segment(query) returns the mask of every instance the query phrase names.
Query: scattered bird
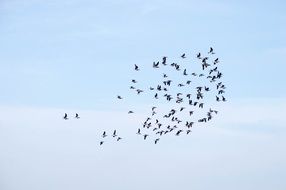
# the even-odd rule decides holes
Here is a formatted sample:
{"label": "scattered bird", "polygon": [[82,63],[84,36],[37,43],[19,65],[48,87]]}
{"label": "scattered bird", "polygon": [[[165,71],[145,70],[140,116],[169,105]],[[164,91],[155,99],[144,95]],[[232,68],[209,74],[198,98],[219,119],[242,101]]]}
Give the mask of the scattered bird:
{"label": "scattered bird", "polygon": [[79,113],[76,113],[75,118],[78,119],[80,118],[78,114]]}
{"label": "scattered bird", "polygon": [[64,120],[68,120],[68,117],[66,112],[63,118]]}
{"label": "scattered bird", "polygon": [[139,71],[139,67],[135,64],[135,70],[138,71]]}

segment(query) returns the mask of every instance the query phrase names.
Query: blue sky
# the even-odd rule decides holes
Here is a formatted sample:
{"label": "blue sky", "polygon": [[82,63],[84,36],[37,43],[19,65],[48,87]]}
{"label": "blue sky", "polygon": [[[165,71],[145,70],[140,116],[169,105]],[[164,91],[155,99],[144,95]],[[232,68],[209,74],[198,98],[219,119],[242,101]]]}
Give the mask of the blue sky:
{"label": "blue sky", "polygon": [[[284,75],[286,68],[286,18],[284,1],[213,1],[207,0],[199,1],[127,0],[107,1],[77,0],[46,1],[40,0],[1,0],[0,5],[0,106],[1,117],[0,122],[0,157],[0,189],[87,189],[144,189],[144,185],[149,189],[207,189],[211,188],[216,189],[286,189],[286,184],[281,179],[286,177],[286,171],[284,147],[285,124],[286,90]],[[199,129],[193,133],[193,138],[171,139],[155,148],[140,141],[133,137],[133,128],[144,116],[139,114],[134,119],[125,115],[124,107],[128,102],[120,104],[114,99],[118,93],[126,96],[130,80],[134,76],[133,65],[138,63],[143,69],[164,56],[176,59],[184,52],[190,57],[195,57],[196,52],[207,52],[210,45],[214,48],[221,61],[221,67],[227,87],[228,103],[220,107],[221,113],[218,119],[212,123],[214,128]],[[105,151],[97,148],[98,139],[91,137],[115,124],[131,140],[119,145],[107,145]],[[84,114],[80,124],[74,122],[64,123],[60,116],[65,112],[73,113],[77,111]],[[147,98],[139,102],[131,97],[130,104],[141,106],[151,104]],[[145,73],[141,77],[147,81],[155,80],[154,76]],[[168,181],[159,185],[156,179]],[[189,174],[194,181],[187,183]],[[130,177],[130,185],[123,182]],[[109,184],[111,179],[117,185]],[[183,179],[182,183],[174,183]],[[100,119],[106,119],[109,123]]]}

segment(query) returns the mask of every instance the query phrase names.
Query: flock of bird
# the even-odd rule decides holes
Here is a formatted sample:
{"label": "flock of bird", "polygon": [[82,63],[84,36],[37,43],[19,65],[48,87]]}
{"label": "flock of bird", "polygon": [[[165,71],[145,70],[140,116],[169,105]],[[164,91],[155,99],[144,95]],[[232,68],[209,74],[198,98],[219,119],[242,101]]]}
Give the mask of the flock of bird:
{"label": "flock of bird", "polygon": [[[179,136],[184,133],[188,135],[191,133],[194,126],[206,123],[213,119],[214,116],[219,112],[211,107],[205,108],[209,105],[204,101],[225,102],[227,101],[224,95],[226,87],[221,80],[223,74],[218,70],[219,58],[213,56],[216,54],[211,46],[208,52],[208,56],[203,56],[201,52],[196,55],[195,59],[199,61],[202,73],[197,73],[192,70],[190,74],[187,67],[188,65],[176,63],[168,60],[168,59],[165,55],[161,61],[157,61],[153,62],[152,67],[158,71],[162,68],[170,67],[169,70],[174,69],[173,74],[181,74],[185,79],[176,84],[174,79],[170,78],[169,74],[161,73],[162,79],[154,86],[150,86],[143,89],[137,87],[139,82],[135,79],[131,79],[131,85],[129,89],[139,95],[147,93],[151,93],[155,102],[155,103],[150,109],[150,113],[143,122],[141,127],[138,128],[136,134],[146,140],[154,136],[153,140],[156,145],[159,142],[160,138],[168,134],[174,134],[175,136]],[[103,145],[107,137],[110,136],[119,142],[122,138],[117,135],[117,131],[115,129],[112,134],[108,135],[104,130],[102,134],[102,139],[99,144]],[[166,111],[165,106],[162,112],[158,113],[161,109],[157,106],[159,99],[165,101],[172,107]],[[209,83],[201,85],[196,84],[195,80],[202,80],[204,79]],[[142,72],[140,66],[135,63],[134,68],[134,72]],[[187,56],[184,52],[179,58],[186,60]],[[122,100],[125,98],[120,95],[116,95],[118,100]],[[215,96],[208,99],[204,98],[207,94]],[[135,110],[129,110],[127,114],[134,114]],[[62,117],[66,120],[68,119],[67,114]],[[207,110],[205,114],[201,114],[202,110]],[[79,119],[80,118],[78,114],[74,118]],[[196,118],[195,116],[198,111],[199,113]]]}

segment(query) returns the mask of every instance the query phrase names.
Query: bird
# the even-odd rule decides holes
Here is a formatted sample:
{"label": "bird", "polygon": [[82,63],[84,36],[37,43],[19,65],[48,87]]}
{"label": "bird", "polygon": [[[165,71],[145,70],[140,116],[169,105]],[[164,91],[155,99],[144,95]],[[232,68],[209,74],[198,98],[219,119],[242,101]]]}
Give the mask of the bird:
{"label": "bird", "polygon": [[116,135],[116,131],[115,129],[112,136],[114,137],[118,136]]}
{"label": "bird", "polygon": [[184,69],[183,75],[187,76],[188,75],[186,71],[186,69]]}
{"label": "bird", "polygon": [[198,53],[197,56],[198,59],[201,59],[201,53]]}
{"label": "bird", "polygon": [[68,120],[68,117],[66,112],[63,118],[64,120]]}
{"label": "bird", "polygon": [[138,128],[138,130],[136,134],[141,135],[140,128]]}
{"label": "bird", "polygon": [[128,110],[128,114],[130,114],[134,113],[134,112],[130,110],[129,112]]}
{"label": "bird", "polygon": [[143,136],[144,138],[145,141],[146,139],[149,135],[146,134]]}
{"label": "bird", "polygon": [[191,131],[192,130],[187,130],[187,134],[189,134]]}
{"label": "bird", "polygon": [[78,114],[79,113],[76,113],[75,118],[78,119],[80,118]]}
{"label": "bird", "polygon": [[102,145],[104,142],[105,141],[100,141],[100,145]]}
{"label": "bird", "polygon": [[158,138],[156,139],[155,140],[155,144],[157,144],[160,139]]}
{"label": "bird", "polygon": [[135,70],[138,71],[139,71],[139,67],[135,64]]}
{"label": "bird", "polygon": [[156,93],[154,97],[157,99],[158,99],[158,94]]}
{"label": "bird", "polygon": [[133,84],[134,83],[136,83],[138,82],[134,79],[132,79]]}
{"label": "bird", "polygon": [[118,95],[117,98],[120,99],[124,99],[122,97]]}
{"label": "bird", "polygon": [[153,68],[159,68],[159,60],[157,63],[153,62]]}
{"label": "bird", "polygon": [[167,57],[165,55],[162,59],[162,64],[166,66],[167,64],[166,63]]}
{"label": "bird", "polygon": [[103,139],[104,138],[107,136],[105,130],[102,135]]}
{"label": "bird", "polygon": [[210,49],[208,53],[211,54],[215,54],[213,48],[211,46]]}
{"label": "bird", "polygon": [[181,58],[184,58],[182,59],[186,58],[186,57],[184,52],[181,56]]}
{"label": "bird", "polygon": [[122,139],[121,137],[118,137],[117,140],[118,141]]}

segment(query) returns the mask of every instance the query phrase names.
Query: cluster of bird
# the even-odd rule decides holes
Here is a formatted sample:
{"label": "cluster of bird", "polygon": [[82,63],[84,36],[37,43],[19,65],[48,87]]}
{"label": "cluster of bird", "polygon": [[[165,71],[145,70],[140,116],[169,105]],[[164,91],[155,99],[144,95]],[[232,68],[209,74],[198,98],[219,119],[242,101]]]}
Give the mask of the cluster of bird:
{"label": "cluster of bird", "polygon": [[[191,76],[186,80],[177,84],[174,84],[174,80],[165,73],[161,73],[163,80],[159,81],[159,84],[150,87],[146,89],[141,89],[135,86],[138,82],[136,79],[132,79],[130,89],[135,91],[135,93],[139,95],[150,91],[153,95],[155,102],[162,98],[168,102],[173,102],[171,109],[167,113],[159,114],[157,110],[157,106],[151,106],[151,113],[138,129],[136,134],[142,136],[145,141],[152,132],[156,136],[153,141],[156,145],[162,136],[168,134],[174,134],[178,136],[184,132],[189,135],[192,131],[191,128],[195,125],[200,123],[201,124],[208,122],[219,112],[211,107],[207,108],[207,113],[203,116],[199,116],[195,120],[194,114],[198,108],[203,110],[206,105],[204,101],[205,94],[209,93],[211,91],[215,91],[215,95],[214,102],[225,102],[227,101],[224,95],[226,87],[221,80],[223,74],[218,70],[219,58],[213,56],[216,54],[211,46],[208,52],[208,56],[204,56],[200,53],[196,54],[195,59],[200,61],[202,73],[191,72],[189,75],[187,67],[189,65],[184,65],[173,62],[169,62],[166,56],[163,57],[161,61],[155,61],[152,66],[154,69],[159,70],[168,66],[175,69],[177,75],[180,71],[183,76]],[[206,84],[199,86],[194,86],[194,79],[206,79],[208,83],[212,85],[213,89]],[[187,92],[183,93],[182,91],[171,94],[174,89],[178,88],[182,89],[183,87],[187,88]],[[141,68],[135,63],[134,68],[135,72],[140,72]],[[184,112],[187,113],[185,117],[179,119],[179,115]],[[187,55],[184,52],[180,57],[180,59],[186,59]],[[116,97],[120,100],[125,99],[119,95]],[[132,114],[136,112],[129,110],[127,114]],[[143,130],[148,130],[148,133],[143,133]],[[209,60],[213,57],[212,61]],[[191,92],[192,89],[195,93]]]}
{"label": "cluster of bird", "polygon": [[[191,76],[187,80],[181,81],[177,84],[174,84],[175,80],[171,78],[165,73],[161,73],[163,80],[160,79],[159,84],[147,88],[143,90],[135,86],[138,82],[135,78],[131,80],[132,85],[128,88],[139,95],[149,92],[153,93],[153,100],[158,102],[158,98],[164,100],[171,104],[172,107],[166,112],[160,113],[158,111],[158,106],[152,106],[150,115],[143,122],[141,127],[137,129],[137,135],[142,136],[144,140],[149,139],[151,135],[151,133],[156,136],[153,140],[156,145],[163,135],[172,134],[179,136],[184,132],[188,135],[192,132],[192,128],[199,123],[202,124],[210,121],[219,112],[211,107],[207,107],[207,112],[202,117],[200,113],[197,119],[194,117],[195,113],[205,110],[206,104],[203,100],[206,100],[205,95],[212,91],[215,91],[215,98],[213,98],[215,102],[226,102],[227,100],[224,96],[226,87],[221,80],[222,74],[218,69],[219,58],[213,57],[215,54],[214,50],[211,46],[208,52],[208,56],[204,56],[200,53],[196,54],[196,60],[198,60],[203,73],[199,73],[193,72],[189,74],[186,65],[181,65],[171,61],[170,63],[166,56],[163,57],[161,61],[155,61],[152,66],[155,70],[160,71],[160,68],[166,68],[169,66],[175,70],[176,77],[178,73],[185,77]],[[117,135],[117,131],[114,129],[113,134],[109,135],[104,130],[101,136],[102,138],[99,144],[103,145],[107,136],[113,137],[116,141],[120,141],[122,138]],[[196,85],[195,79],[207,79],[208,84],[212,84],[213,88],[204,83],[203,85]],[[141,72],[141,68],[135,63],[134,68],[135,72]],[[179,58],[185,60],[187,57],[184,52]],[[122,100],[125,98],[120,95],[116,95],[118,100]],[[134,110],[129,110],[127,114],[135,114]],[[180,88],[180,92],[173,92],[175,88]],[[62,117],[66,120],[68,119],[67,114]],[[183,113],[185,113],[184,117],[178,116]],[[75,118],[79,119],[77,112]],[[182,89],[187,89],[185,94]],[[148,133],[144,132],[148,129]]]}

